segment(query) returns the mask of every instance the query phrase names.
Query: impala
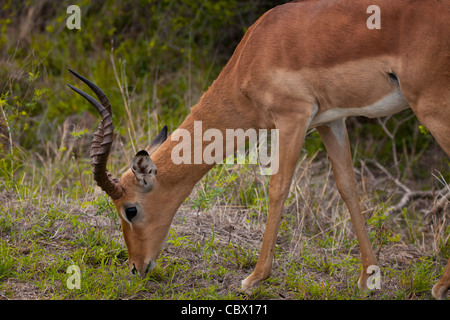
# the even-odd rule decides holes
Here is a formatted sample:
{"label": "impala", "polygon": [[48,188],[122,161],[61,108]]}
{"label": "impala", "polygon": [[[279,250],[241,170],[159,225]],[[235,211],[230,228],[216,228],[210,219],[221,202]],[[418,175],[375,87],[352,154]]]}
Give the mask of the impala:
{"label": "impala", "polygon": [[[279,142],[279,171],[270,177],[268,215],[259,258],[254,270],[242,283],[241,289],[246,292],[270,275],[281,213],[308,128],[317,128],[330,159],[337,188],[349,211],[359,245],[362,263],[362,272],[358,282],[359,289],[367,289],[367,281],[377,261],[370,243],[358,201],[345,118],[349,116],[381,117],[390,115],[410,107],[421,123],[426,126],[446,153],[450,155],[450,7],[449,1],[437,0],[419,1],[409,0],[319,0],[285,4],[268,11],[250,27],[223,70],[179,128],[193,133],[195,121],[201,121],[203,131],[213,128],[225,133],[227,129],[277,129]],[[136,154],[128,170],[117,180],[108,173],[106,165],[113,138],[113,127],[110,102],[92,82],[72,72],[93,90],[100,102],[74,87],[69,86],[95,106],[102,118],[91,146],[91,159],[95,181],[111,198],[119,214],[129,256],[129,268],[142,277],[153,268],[166,240],[174,215],[181,204],[189,195],[197,183],[215,164],[174,164],[170,157],[171,151],[179,142],[168,139],[166,126],[146,149]],[[433,297],[444,300],[450,285],[450,268],[448,264],[442,277],[432,290]],[[380,29],[369,29],[366,22],[368,18],[367,9],[374,1],[380,9],[381,17]]]}

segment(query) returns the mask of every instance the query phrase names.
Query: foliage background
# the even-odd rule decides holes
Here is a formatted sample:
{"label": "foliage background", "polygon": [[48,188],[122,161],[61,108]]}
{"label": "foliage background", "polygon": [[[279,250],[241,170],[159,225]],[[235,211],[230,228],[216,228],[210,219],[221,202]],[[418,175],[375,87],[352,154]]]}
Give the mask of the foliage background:
{"label": "foliage background", "polygon": [[[81,1],[77,2],[36,0],[32,1],[8,1],[2,4],[0,19],[1,33],[1,86],[3,94],[7,94],[11,105],[22,108],[27,112],[31,111],[32,123],[39,126],[34,135],[25,136],[15,142],[28,148],[39,142],[34,139],[53,135],[52,126],[45,126],[41,124],[64,120],[66,116],[92,110],[64,86],[75,81],[66,70],[70,68],[97,81],[98,85],[107,90],[113,106],[116,119],[122,119],[125,114],[124,104],[115,79],[110,57],[112,50],[120,78],[129,93],[128,99],[133,108],[133,115],[139,115],[142,121],[146,120],[144,115],[152,114],[152,118],[158,117],[174,121],[173,126],[188,113],[190,108],[218,74],[240,40],[247,27],[262,13],[277,3],[276,1],[170,1]],[[66,29],[67,8],[72,3],[81,7],[82,29]],[[46,90],[37,99],[33,106],[23,104],[27,93],[32,101],[30,89]],[[29,74],[38,75],[31,82]]]}

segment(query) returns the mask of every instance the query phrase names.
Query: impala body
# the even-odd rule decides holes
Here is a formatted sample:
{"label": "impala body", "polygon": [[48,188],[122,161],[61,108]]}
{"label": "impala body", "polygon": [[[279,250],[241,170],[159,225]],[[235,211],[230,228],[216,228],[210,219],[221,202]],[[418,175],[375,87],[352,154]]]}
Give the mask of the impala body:
{"label": "impala body", "polygon": [[[270,10],[250,27],[225,67],[180,127],[192,133],[194,121],[202,121],[203,131],[213,127],[224,133],[228,129],[278,129],[279,141],[279,168],[277,173],[271,176],[269,190],[269,211],[260,256],[254,271],[242,282],[242,290],[249,292],[258,283],[270,276],[278,228],[283,206],[308,128],[317,128],[330,158],[337,187],[349,210],[359,244],[363,268],[359,283],[361,290],[367,287],[368,267],[378,265],[370,244],[358,201],[345,120],[348,116],[383,117],[410,107],[423,125],[427,127],[446,153],[450,156],[450,2],[442,0],[377,0],[320,0],[285,4]],[[199,180],[212,168],[214,164],[174,164],[170,158],[171,150],[180,142],[167,139],[167,128],[163,129],[147,149],[139,152],[119,182],[106,172],[106,163],[112,140],[111,108],[104,94],[88,80],[74,73],[91,87],[100,99],[101,104],[72,86],[96,107],[102,118],[92,146],[92,161],[95,180],[112,199],[119,214],[128,251],[130,269],[142,276],[152,269],[167,237],[174,214]],[[450,268],[448,265],[443,275],[432,291],[435,298],[445,298],[450,285]],[[381,12],[381,29],[368,29],[366,22],[369,16],[366,9],[373,4],[379,5]]]}

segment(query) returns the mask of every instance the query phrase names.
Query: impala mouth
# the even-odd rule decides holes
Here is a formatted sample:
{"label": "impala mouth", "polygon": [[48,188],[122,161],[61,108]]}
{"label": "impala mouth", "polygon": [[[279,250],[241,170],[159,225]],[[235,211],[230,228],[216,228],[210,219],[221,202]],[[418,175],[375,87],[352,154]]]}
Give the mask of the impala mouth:
{"label": "impala mouth", "polygon": [[147,275],[145,274],[152,272],[156,265],[156,261],[150,261],[145,269],[144,267],[143,270],[144,271],[139,271],[136,267],[136,266],[133,262],[131,270],[132,274],[136,275],[136,273],[139,277],[143,278]]}
{"label": "impala mouth", "polygon": [[152,272],[156,265],[156,261],[150,261],[150,262],[147,268],[147,272],[150,272],[148,273]]}

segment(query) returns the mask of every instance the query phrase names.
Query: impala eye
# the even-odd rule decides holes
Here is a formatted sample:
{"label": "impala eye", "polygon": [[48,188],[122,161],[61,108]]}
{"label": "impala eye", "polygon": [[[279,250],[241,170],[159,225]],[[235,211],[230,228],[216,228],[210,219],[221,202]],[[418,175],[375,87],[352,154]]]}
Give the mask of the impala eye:
{"label": "impala eye", "polygon": [[137,208],[135,207],[130,207],[125,210],[126,215],[128,220],[131,222],[132,219],[136,216],[137,212]]}

